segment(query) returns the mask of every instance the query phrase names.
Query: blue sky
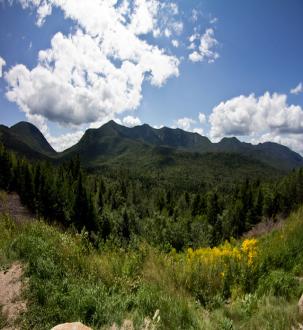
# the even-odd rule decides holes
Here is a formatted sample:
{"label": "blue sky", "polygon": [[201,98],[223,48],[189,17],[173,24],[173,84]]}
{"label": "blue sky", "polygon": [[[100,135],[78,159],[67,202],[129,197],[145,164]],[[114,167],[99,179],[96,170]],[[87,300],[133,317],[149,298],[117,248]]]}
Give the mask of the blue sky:
{"label": "blue sky", "polygon": [[[0,79],[0,109],[1,123],[9,126],[21,120],[28,120],[37,125],[57,149],[62,149],[76,142],[87,127],[97,127],[111,118],[127,126],[145,123],[158,127],[163,126],[177,127],[207,135],[213,140],[218,140],[224,136],[237,136],[242,140],[258,143],[269,140],[284,144],[303,154],[303,0],[228,0],[183,0],[173,1],[141,0],[125,1],[123,8],[121,0],[113,7],[106,1],[90,0],[79,5],[79,1],[69,0],[62,6],[58,0],[37,1],[23,0],[11,2],[1,0],[0,5],[0,57],[7,63],[2,68],[3,73]],[[100,3],[106,6],[114,18],[109,24]],[[48,55],[39,53],[48,49]]]}

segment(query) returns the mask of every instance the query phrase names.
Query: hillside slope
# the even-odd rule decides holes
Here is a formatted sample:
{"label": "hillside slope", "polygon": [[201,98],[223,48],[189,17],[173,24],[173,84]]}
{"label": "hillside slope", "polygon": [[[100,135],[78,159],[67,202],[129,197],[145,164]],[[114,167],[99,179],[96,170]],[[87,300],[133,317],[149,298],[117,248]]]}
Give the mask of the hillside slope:
{"label": "hillside slope", "polygon": [[[70,321],[80,321],[96,329],[109,329],[114,323],[121,324],[125,318],[133,321],[136,328],[141,329],[147,318],[151,320],[156,311],[160,318],[155,319],[156,329],[203,329],[208,330],[235,329],[276,329],[285,330],[302,324],[303,316],[298,313],[297,303],[303,290],[298,279],[302,277],[303,262],[301,252],[303,241],[303,210],[301,209],[289,217],[281,228],[259,238],[236,241],[212,248],[203,248],[177,253],[173,251],[165,253],[143,243],[132,246],[129,250],[116,249],[111,245],[96,250],[90,243],[85,234],[65,233],[40,221],[35,221],[16,226],[7,216],[0,214],[0,266],[6,267],[15,261],[21,261],[24,265],[27,277],[28,289],[24,293],[28,303],[27,309],[18,324],[22,329],[45,330],[59,323]],[[0,315],[0,324],[5,325],[5,317]]]}
{"label": "hillside slope", "polygon": [[36,159],[40,160],[45,159],[49,159],[49,158],[46,154],[42,153],[33,146],[25,142],[27,138],[25,137],[27,136],[19,135],[19,136],[15,134],[7,127],[3,125],[0,125],[0,143],[2,143],[6,148],[26,157],[30,159]]}
{"label": "hillside slope", "polygon": [[196,133],[187,132],[180,129],[173,129],[165,127],[159,129],[155,129],[146,124],[131,128],[124,127],[112,121],[97,129],[91,129],[87,130],[79,142],[71,148],[63,152],[60,156],[64,158],[78,153],[89,166],[98,166],[115,160],[119,163],[122,157],[123,162],[128,162],[134,159],[144,157],[149,158],[152,163],[151,151],[166,150],[167,154],[172,155],[178,155],[178,152],[187,152],[188,158],[193,159],[192,153],[206,154],[207,153],[223,153],[234,154],[238,157],[243,156],[270,166],[280,170],[289,170],[303,166],[303,158],[298,154],[286,147],[275,143],[266,143],[255,145],[247,143],[241,142],[235,138],[224,138],[218,143],[211,143],[208,138],[202,136]]}
{"label": "hillside slope", "polygon": [[156,171],[169,170],[175,172],[176,166],[185,171],[189,168],[193,170],[200,167],[202,171],[213,171],[208,160],[213,159],[215,168],[222,169],[226,164],[227,168],[230,162],[225,159],[234,157],[237,163],[243,162],[243,168],[248,163],[258,171],[265,169],[265,176],[269,172],[286,171],[303,166],[303,157],[284,146],[269,142],[257,145],[241,142],[235,138],[225,138],[217,143],[210,142],[208,138],[195,133],[187,132],[180,129],[173,129],[165,127],[159,129],[155,129],[146,124],[131,128],[119,125],[112,120],[98,129],[88,129],[78,143],[61,153],[57,153],[49,144],[43,135],[34,125],[24,122],[19,123],[11,127],[0,126],[0,141],[9,149],[31,158],[48,159],[58,163],[79,155],[83,165],[91,169],[101,168],[105,166],[115,166],[120,168],[133,169],[141,171],[151,168]]}
{"label": "hillside slope", "polygon": [[9,129],[10,133],[14,134],[18,139],[39,153],[51,156],[55,156],[57,152],[53,149],[44,136],[37,127],[30,123],[26,122],[20,122],[14,125]]}

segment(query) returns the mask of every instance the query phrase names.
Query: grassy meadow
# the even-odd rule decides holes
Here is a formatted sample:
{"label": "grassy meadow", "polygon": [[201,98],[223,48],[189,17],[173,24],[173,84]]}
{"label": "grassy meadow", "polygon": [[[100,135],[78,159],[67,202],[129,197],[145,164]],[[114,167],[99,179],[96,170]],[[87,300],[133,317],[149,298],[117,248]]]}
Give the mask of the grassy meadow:
{"label": "grassy meadow", "polygon": [[303,291],[303,252],[303,209],[301,208],[287,219],[281,229],[277,229],[261,237],[228,242],[213,248],[191,249],[178,253],[174,250],[165,253],[140,241],[133,241],[127,250],[115,248],[108,244],[97,247],[92,246],[86,233],[66,232],[38,220],[17,225],[8,215],[2,214],[0,218],[0,265],[4,268],[17,259],[24,263],[27,286],[24,294],[28,304],[28,310],[20,319],[22,329],[49,329],[56,324],[69,321],[81,321],[95,329],[107,329],[114,323],[121,324],[124,319],[133,320],[136,329],[142,329],[147,317],[151,319],[158,309],[160,314],[153,323],[154,329],[289,329],[302,321],[297,310],[297,302]]}

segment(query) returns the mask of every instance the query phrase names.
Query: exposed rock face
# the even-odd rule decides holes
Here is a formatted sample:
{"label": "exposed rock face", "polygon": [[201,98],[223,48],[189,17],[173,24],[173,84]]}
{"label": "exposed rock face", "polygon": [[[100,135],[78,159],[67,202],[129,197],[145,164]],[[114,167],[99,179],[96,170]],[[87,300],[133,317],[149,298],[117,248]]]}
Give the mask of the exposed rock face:
{"label": "exposed rock face", "polygon": [[303,293],[298,303],[299,312],[302,316],[303,315]]}
{"label": "exposed rock face", "polygon": [[67,323],[58,325],[52,328],[51,330],[92,330],[91,328],[86,326],[79,322],[75,322],[73,323]]}

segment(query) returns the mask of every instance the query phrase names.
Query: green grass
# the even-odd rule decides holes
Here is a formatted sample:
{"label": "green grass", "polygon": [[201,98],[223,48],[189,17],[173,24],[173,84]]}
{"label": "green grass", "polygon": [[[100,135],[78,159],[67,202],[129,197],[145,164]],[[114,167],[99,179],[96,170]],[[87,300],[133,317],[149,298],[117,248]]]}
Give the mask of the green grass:
{"label": "green grass", "polygon": [[[156,328],[163,329],[287,329],[303,320],[298,314],[297,303],[303,288],[296,278],[303,275],[303,260],[301,250],[303,243],[303,209],[290,216],[282,229],[273,231],[260,239],[258,243],[258,253],[253,267],[239,264],[238,271],[234,271],[222,278],[214,275],[226,264],[217,264],[212,269],[193,265],[188,262],[186,253],[163,253],[143,243],[138,243],[128,250],[117,249],[110,246],[104,246],[97,250],[92,247],[85,234],[63,233],[58,229],[38,221],[16,226],[10,218],[4,215],[0,216],[0,265],[6,265],[15,260],[21,260],[25,268],[25,274],[29,279],[25,295],[28,302],[28,310],[22,318],[21,329],[49,329],[59,323],[71,321],[80,321],[96,329],[106,329],[115,322],[121,324],[125,318],[133,320],[136,328],[140,329],[146,317],[152,318],[156,310],[160,309],[160,320]],[[204,301],[200,299],[201,292],[208,298]],[[0,318],[0,325],[6,321]],[[233,242],[239,248],[239,242]]]}

